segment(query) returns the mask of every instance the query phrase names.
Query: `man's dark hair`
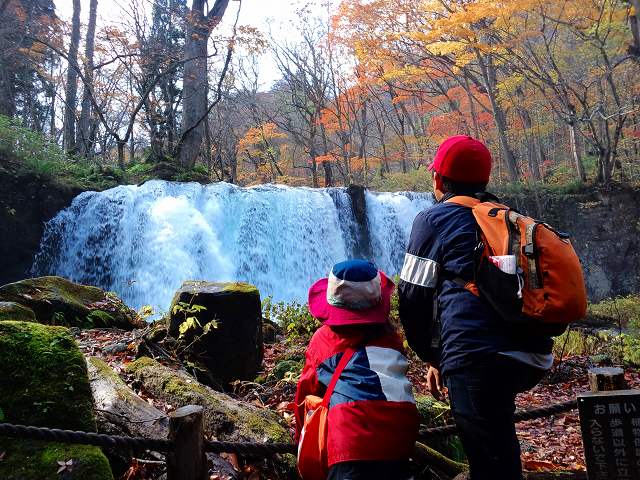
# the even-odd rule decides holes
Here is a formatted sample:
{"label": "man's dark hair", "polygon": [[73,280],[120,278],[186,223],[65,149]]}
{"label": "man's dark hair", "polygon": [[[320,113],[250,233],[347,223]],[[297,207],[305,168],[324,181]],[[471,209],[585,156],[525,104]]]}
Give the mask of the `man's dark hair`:
{"label": "man's dark hair", "polygon": [[447,193],[450,193],[460,195],[473,195],[477,193],[481,193],[486,191],[487,182],[479,183],[471,183],[459,182],[455,181],[443,176],[442,181],[443,186]]}

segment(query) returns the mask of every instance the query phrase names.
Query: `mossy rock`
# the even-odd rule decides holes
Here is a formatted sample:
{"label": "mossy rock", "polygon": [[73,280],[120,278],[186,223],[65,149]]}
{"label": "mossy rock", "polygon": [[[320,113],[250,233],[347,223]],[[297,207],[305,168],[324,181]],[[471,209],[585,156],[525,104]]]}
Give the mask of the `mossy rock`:
{"label": "mossy rock", "polygon": [[223,441],[291,442],[291,438],[287,429],[274,412],[258,408],[236,400],[225,394],[198,383],[194,378],[184,372],[173,370],[148,357],[143,357],[127,365],[127,372],[133,375],[153,397],[161,399],[177,407],[193,404],[204,406],[205,426],[206,432]]}
{"label": "mossy rock", "polygon": [[[260,369],[263,357],[262,313],[259,291],[255,286],[240,282],[218,282],[186,281],[176,293],[169,309],[168,335],[189,346],[184,351],[183,357],[206,367],[216,381],[210,385],[227,384],[235,380],[252,380]],[[204,330],[210,322],[215,322],[215,328]]]}
{"label": "mossy rock", "polygon": [[61,277],[53,276],[26,279],[0,287],[0,301],[17,303],[33,311],[37,322],[49,325],[57,325],[84,328],[118,328],[130,330],[140,325],[135,312],[130,309],[115,295],[94,287],[78,284]]}
{"label": "mossy rock", "polygon": [[15,302],[0,302],[0,321],[8,321],[6,320],[20,321],[35,322],[36,318],[34,313],[31,309],[20,304]]}
{"label": "mossy rock", "polygon": [[[114,480],[108,461],[99,448],[92,446],[39,442],[33,441],[14,441],[1,439],[0,444],[0,450],[5,452],[5,456],[0,465],[0,477],[4,480]],[[71,470],[62,474],[57,473],[59,466],[58,461],[67,461],[72,460]]]}
{"label": "mossy rock", "polygon": [[[89,431],[96,431],[91,390],[89,384],[85,360],[68,329],[29,322],[0,321],[0,408],[6,422],[54,428]],[[58,479],[62,477],[56,473],[59,466],[56,461],[73,460],[73,468],[64,478],[71,480],[80,479],[109,480],[113,478],[106,458],[98,447],[60,444],[2,438],[0,442],[0,451],[6,452],[4,459],[0,463],[0,478],[13,480]]]}
{"label": "mossy rock", "polygon": [[[431,395],[418,395],[415,397],[421,425],[428,428],[442,426],[448,424],[453,423],[450,406],[446,403],[435,400]],[[426,442],[429,446],[456,461],[462,462],[466,460],[461,442],[458,436],[448,436],[450,437],[435,438]]]}

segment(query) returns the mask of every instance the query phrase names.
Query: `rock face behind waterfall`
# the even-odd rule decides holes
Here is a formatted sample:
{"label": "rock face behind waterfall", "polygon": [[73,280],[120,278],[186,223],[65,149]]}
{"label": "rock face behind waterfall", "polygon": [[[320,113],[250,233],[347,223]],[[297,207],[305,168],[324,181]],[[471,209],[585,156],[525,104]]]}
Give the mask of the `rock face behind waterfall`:
{"label": "rock face behind waterfall", "polygon": [[[257,288],[247,283],[226,283],[186,281],[176,293],[170,307],[169,335],[189,346],[187,355],[203,365],[217,381],[225,383],[238,379],[251,380],[255,377],[261,366],[263,355],[262,319],[260,295]],[[192,318],[196,318],[198,323],[190,322],[191,328],[184,324]],[[210,329],[205,326],[212,321],[216,323]]]}

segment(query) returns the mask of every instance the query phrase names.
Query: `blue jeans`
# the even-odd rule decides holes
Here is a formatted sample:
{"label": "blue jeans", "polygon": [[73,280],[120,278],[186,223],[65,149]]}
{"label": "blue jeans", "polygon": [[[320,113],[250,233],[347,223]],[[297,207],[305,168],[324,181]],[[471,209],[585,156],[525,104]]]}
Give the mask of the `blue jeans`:
{"label": "blue jeans", "polygon": [[522,473],[520,454],[520,447],[516,434],[513,416],[515,409],[515,396],[533,387],[540,381],[545,372],[503,355],[495,354],[484,360],[466,368],[447,373],[445,381],[448,388],[452,412],[464,450],[469,462],[471,480],[522,480]]}

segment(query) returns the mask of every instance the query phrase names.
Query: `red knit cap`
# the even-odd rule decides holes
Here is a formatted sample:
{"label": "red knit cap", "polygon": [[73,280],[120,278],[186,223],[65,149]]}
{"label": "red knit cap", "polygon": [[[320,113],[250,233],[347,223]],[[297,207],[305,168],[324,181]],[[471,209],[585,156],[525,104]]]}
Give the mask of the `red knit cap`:
{"label": "red knit cap", "polygon": [[429,170],[434,170],[440,175],[457,182],[468,183],[485,183],[489,181],[491,170],[492,159],[491,154],[485,145],[480,141],[468,136],[460,135],[450,137],[443,142],[438,149],[433,162],[429,167]]}

